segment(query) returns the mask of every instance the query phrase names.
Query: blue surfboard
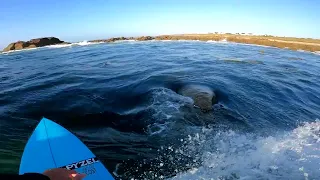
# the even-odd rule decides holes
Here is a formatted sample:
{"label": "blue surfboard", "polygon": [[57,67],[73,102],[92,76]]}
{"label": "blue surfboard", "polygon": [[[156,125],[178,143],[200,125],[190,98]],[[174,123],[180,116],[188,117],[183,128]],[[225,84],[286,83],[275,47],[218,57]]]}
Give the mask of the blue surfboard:
{"label": "blue surfboard", "polygon": [[67,130],[61,126],[48,119],[43,118],[37,126],[28,141],[25,147],[22,157],[20,165],[19,174],[29,173],[31,172],[42,173],[46,170],[54,168],[65,168],[70,170],[73,169],[80,173],[84,173],[88,175],[83,179],[88,180],[93,180],[100,179],[113,180],[113,177],[99,160],[77,137]]}

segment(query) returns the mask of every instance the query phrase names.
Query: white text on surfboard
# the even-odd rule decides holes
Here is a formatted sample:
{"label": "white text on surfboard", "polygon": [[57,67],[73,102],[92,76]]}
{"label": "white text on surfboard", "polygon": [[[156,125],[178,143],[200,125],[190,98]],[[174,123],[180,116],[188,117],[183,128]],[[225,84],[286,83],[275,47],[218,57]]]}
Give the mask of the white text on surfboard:
{"label": "white text on surfboard", "polygon": [[97,163],[95,162],[99,162],[99,160],[95,157],[93,158],[91,158],[84,160],[74,163],[61,167],[63,168],[67,168],[65,169],[71,170],[86,166],[92,164]]}

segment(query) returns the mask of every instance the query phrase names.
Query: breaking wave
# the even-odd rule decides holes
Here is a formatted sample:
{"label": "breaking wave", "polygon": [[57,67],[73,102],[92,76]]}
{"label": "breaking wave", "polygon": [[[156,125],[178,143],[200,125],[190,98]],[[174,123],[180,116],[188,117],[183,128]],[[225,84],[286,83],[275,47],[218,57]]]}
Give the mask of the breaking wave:
{"label": "breaking wave", "polygon": [[183,147],[177,151],[194,157],[194,162],[201,162],[201,166],[192,168],[188,171],[177,175],[172,179],[259,179],[320,179],[320,121],[317,120],[311,123],[306,123],[289,132],[280,135],[265,137],[258,136],[253,134],[241,134],[233,131],[215,132],[211,129],[203,129],[201,133],[189,137]]}
{"label": "breaking wave", "polygon": [[94,43],[86,41],[80,41],[82,42],[73,43],[74,45],[87,46],[85,45],[97,44],[95,43]]}
{"label": "breaking wave", "polygon": [[100,44],[100,42],[98,43],[94,42],[82,41],[80,42],[79,42],[68,44],[61,44],[46,46],[44,47],[53,48],[62,48],[76,46],[84,46],[96,44]]}

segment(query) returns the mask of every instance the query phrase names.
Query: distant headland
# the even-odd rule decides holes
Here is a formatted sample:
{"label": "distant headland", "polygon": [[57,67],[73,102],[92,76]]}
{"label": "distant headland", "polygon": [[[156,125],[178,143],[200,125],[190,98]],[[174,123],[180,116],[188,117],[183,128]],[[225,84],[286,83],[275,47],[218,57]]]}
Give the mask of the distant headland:
{"label": "distant headland", "polygon": [[[151,36],[129,37],[119,37],[106,39],[92,40],[88,42],[95,43],[111,43],[116,41],[127,40],[143,41],[156,40],[188,40],[211,41],[224,41],[248,44],[261,45],[280,48],[284,48],[294,50],[301,50],[313,52],[317,52],[320,51],[320,39],[303,38],[287,37],[280,37],[268,35],[256,35],[241,33],[232,34],[232,33],[210,33],[206,34],[192,34],[170,35]],[[71,44],[60,40],[60,39],[53,37],[46,37],[44,38],[33,39],[29,41],[20,41],[9,44],[3,51],[4,52],[15,50],[27,49],[46,46],[50,45]]]}

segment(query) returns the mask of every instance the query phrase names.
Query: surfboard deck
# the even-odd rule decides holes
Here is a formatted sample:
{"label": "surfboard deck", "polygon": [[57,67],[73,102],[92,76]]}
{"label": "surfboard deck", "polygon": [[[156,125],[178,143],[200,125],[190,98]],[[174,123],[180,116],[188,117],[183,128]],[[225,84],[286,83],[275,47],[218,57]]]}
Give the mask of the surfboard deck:
{"label": "surfboard deck", "polygon": [[84,173],[88,175],[83,179],[88,180],[105,179],[110,180],[114,179],[108,171],[95,155],[74,135],[63,127],[48,119],[43,118],[39,123],[32,134],[27,143],[24,150],[21,161],[20,165],[19,174],[30,173],[28,172],[42,173],[46,170],[54,168],[65,168],[70,170],[73,169],[80,173]]}

